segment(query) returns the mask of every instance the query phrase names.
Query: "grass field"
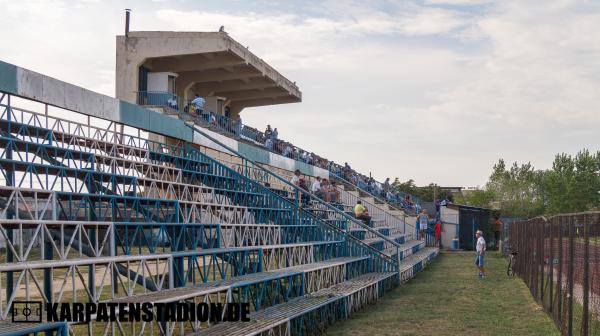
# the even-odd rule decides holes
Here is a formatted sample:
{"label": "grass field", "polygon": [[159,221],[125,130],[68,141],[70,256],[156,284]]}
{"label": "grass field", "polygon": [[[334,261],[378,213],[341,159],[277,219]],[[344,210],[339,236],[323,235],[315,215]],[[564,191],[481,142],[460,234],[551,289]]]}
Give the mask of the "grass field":
{"label": "grass field", "polygon": [[328,335],[512,335],[560,335],[553,322],[533,299],[524,283],[518,278],[507,278],[506,273],[506,261],[497,253],[488,254],[486,261],[488,276],[483,280],[478,279],[474,261],[474,253],[441,253],[429,267],[407,283],[388,293],[375,305],[355,315],[351,320],[339,322],[330,327],[328,331]]}

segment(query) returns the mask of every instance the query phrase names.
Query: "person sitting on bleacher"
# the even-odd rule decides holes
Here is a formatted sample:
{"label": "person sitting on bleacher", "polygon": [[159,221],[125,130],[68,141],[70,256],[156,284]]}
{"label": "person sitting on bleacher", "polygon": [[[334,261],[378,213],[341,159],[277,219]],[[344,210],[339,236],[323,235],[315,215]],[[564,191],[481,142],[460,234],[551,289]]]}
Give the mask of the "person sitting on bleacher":
{"label": "person sitting on bleacher", "polygon": [[205,99],[196,94],[195,97],[195,99],[191,102],[196,114],[200,115],[204,113],[204,109]]}
{"label": "person sitting on bleacher", "polygon": [[362,220],[366,225],[370,226],[371,222],[371,217],[369,216],[368,209],[364,206],[360,200],[358,200],[357,203],[354,208],[355,217],[358,219]]}
{"label": "person sitting on bleacher", "polygon": [[167,102],[168,106],[169,107],[175,110],[178,110],[178,106],[177,101],[175,97],[176,96],[171,96],[168,100]]}

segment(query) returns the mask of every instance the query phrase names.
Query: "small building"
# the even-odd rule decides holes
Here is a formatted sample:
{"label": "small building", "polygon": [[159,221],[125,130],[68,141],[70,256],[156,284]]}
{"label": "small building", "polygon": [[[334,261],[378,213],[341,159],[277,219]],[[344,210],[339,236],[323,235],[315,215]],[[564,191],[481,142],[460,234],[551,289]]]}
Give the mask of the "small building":
{"label": "small building", "polygon": [[475,234],[476,230],[482,230],[486,241],[491,242],[493,235],[492,224],[491,219],[492,213],[491,209],[455,204],[449,204],[440,206],[440,218],[442,222],[442,246],[446,248],[451,248],[453,238],[458,238],[459,242],[459,248],[465,250],[474,250],[476,241]]}

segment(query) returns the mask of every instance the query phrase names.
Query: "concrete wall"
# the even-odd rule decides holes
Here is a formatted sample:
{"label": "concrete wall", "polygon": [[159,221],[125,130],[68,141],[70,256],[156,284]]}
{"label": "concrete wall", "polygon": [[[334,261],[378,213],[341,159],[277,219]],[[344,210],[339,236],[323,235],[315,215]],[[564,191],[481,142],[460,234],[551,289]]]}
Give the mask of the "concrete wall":
{"label": "concrete wall", "polygon": [[442,244],[444,248],[450,248],[452,243],[452,239],[458,236],[459,220],[459,210],[447,208],[446,206],[440,206],[440,216],[442,223]]}
{"label": "concrete wall", "polygon": [[169,72],[149,72],[148,75],[147,91],[169,92],[169,88],[168,86],[169,80],[169,76],[177,76],[177,74]]}
{"label": "concrete wall", "polygon": [[[0,61],[0,91],[43,102],[57,107],[139,128],[150,132],[190,142],[225,153],[229,151],[196,132],[182,121],[153,110],[104,95],[7,63]],[[328,177],[328,171],[323,169],[273,153],[259,147],[238,141],[207,129],[202,129],[205,133],[233,149],[258,162],[289,171],[299,169],[306,175]]]}

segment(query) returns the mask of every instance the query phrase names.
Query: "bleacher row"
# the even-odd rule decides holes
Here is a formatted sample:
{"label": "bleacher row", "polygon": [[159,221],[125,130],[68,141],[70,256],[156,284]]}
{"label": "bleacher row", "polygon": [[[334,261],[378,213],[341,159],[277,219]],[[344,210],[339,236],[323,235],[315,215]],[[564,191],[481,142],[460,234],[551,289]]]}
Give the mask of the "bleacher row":
{"label": "bleacher row", "polygon": [[4,100],[0,105],[0,169],[3,184],[0,188],[0,232],[4,242],[0,257],[0,334],[27,334],[30,330],[64,333],[66,329],[60,322],[35,325],[10,323],[12,304],[17,301],[36,299],[45,303],[104,302],[250,302],[251,322],[228,322],[212,324],[205,322],[98,322],[67,325],[70,334],[169,335],[177,334],[246,335],[267,333],[314,334],[321,332],[333,321],[350,317],[352,313],[375,301],[389,289],[411,278],[437,255],[438,250],[414,238],[413,228],[400,217],[382,210],[374,215],[372,228],[351,216],[352,204],[330,205],[311,196],[308,203],[299,202],[299,193],[266,169],[244,159],[245,171],[203,153],[192,144],[173,141],[165,143],[131,135],[112,123],[106,127],[62,119],[8,104]]}

